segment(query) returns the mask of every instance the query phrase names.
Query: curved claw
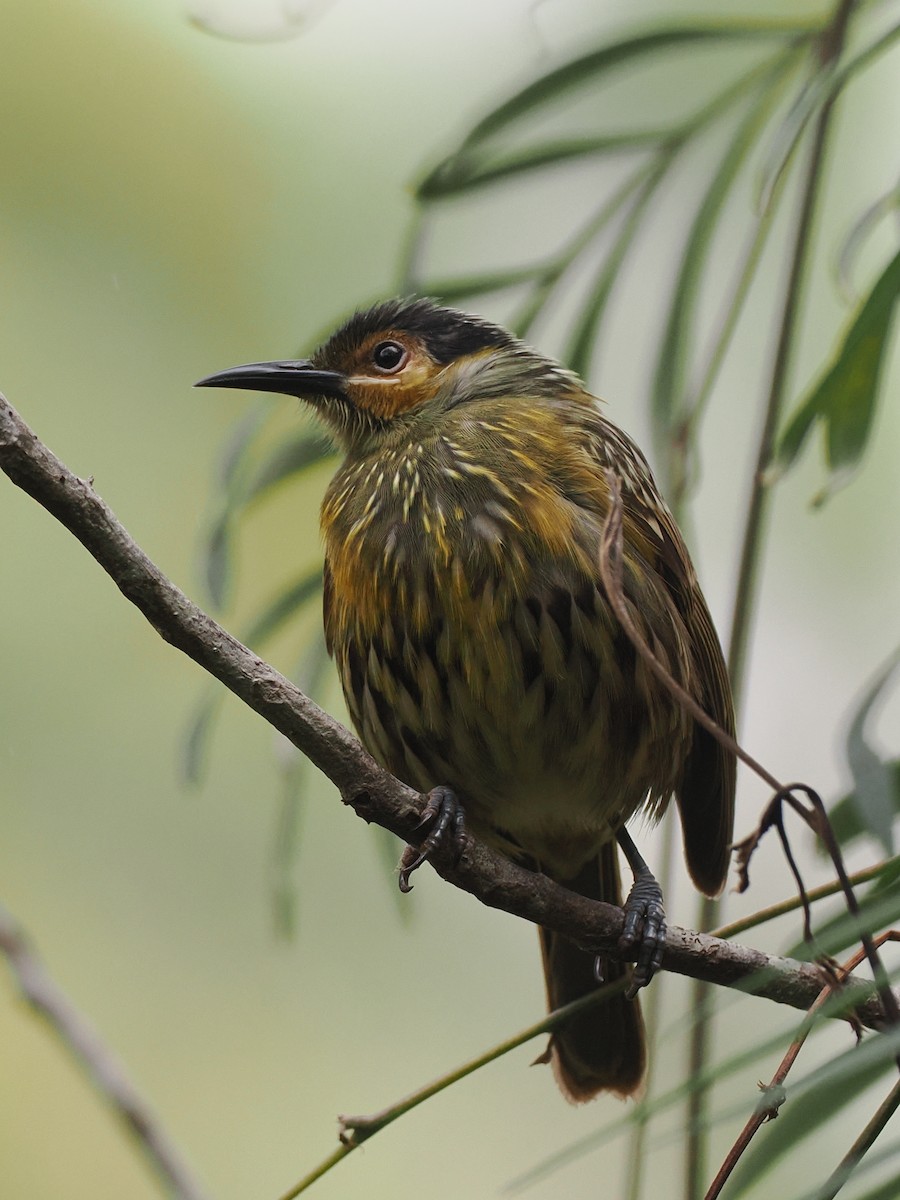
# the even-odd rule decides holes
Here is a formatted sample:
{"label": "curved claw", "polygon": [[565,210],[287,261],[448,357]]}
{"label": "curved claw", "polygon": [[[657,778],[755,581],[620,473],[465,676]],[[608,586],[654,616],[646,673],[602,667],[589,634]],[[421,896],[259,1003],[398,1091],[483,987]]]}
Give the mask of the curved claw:
{"label": "curved claw", "polygon": [[413,832],[429,831],[418,846],[407,845],[401,857],[398,882],[401,892],[406,894],[412,890],[410,876],[450,837],[459,858],[465,846],[465,823],[464,810],[455,793],[448,787],[440,786],[431,790],[426,796],[421,819]]}
{"label": "curved claw", "polygon": [[403,894],[407,894],[413,890],[413,886],[409,880],[410,875],[420,867],[427,859],[427,853],[411,845],[406,845],[400,860],[398,883],[399,889]]}

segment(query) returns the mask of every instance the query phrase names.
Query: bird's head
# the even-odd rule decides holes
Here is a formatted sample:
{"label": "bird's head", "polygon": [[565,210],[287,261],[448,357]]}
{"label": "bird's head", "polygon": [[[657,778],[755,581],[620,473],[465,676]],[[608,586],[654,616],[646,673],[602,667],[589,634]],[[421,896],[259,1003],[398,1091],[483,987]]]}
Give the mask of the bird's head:
{"label": "bird's head", "polygon": [[576,378],[558,364],[537,354],[501,327],[454,309],[441,307],[427,299],[399,299],[382,303],[349,319],[309,360],[262,362],[237,367],[202,379],[196,386],[225,386],[280,393],[302,398],[314,406],[344,450],[374,446],[393,429],[419,429],[458,405],[498,397],[537,398],[580,387]]}

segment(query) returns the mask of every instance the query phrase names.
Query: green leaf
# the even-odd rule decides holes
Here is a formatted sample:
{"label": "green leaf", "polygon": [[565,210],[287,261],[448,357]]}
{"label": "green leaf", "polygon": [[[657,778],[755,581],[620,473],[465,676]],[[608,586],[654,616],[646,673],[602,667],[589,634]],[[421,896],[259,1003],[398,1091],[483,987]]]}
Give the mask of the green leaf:
{"label": "green leaf", "polygon": [[203,549],[202,573],[208,593],[215,607],[220,609],[224,607],[233,577],[232,533],[231,510],[227,506],[214,523],[206,539]]}
{"label": "green leaf", "polygon": [[628,252],[633,246],[648,205],[671,162],[671,155],[661,158],[634,198],[621,229],[595,278],[572,333],[565,359],[572,370],[586,380],[589,373],[592,357],[596,350],[599,331],[612,291]]}
{"label": "green leaf", "polygon": [[780,94],[778,84],[783,81],[794,60],[792,53],[780,56],[766,74],[760,94],[738,125],[700,201],[686,240],[664,332],[660,345],[654,379],[652,409],[660,459],[664,461],[670,448],[671,432],[680,419],[679,409],[684,398],[685,380],[694,338],[694,320],[704,268],[724,205],[747,157],[754,146]]}
{"label": "green leaf", "polygon": [[[844,847],[868,832],[861,815],[861,807],[857,802],[855,789],[841,798],[829,810],[829,819],[839,844]],[[891,795],[894,815],[900,814],[900,757],[883,764]],[[816,844],[821,854],[828,854],[823,844],[817,839]]]}
{"label": "green leaf", "polygon": [[629,65],[654,54],[715,41],[742,41],[754,39],[786,39],[811,30],[809,23],[766,22],[745,21],[728,23],[689,25],[653,30],[604,45],[551,71],[528,85],[492,111],[473,128],[463,143],[464,148],[472,146],[536,109],[540,109],[560,96],[584,84],[597,85],[599,78],[618,68]]}
{"label": "green leaf", "polygon": [[296,578],[275,597],[254,619],[241,639],[254,648],[260,647],[267,641],[314,596],[321,592],[323,571],[320,565]]}
{"label": "green leaf", "polygon": [[872,232],[885,216],[900,208],[900,186],[895,186],[869,205],[854,223],[849,231],[841,248],[836,265],[837,282],[848,301],[854,294],[851,277],[854,266],[863,245]]}
{"label": "green leaf", "polygon": [[[900,889],[897,885],[900,878],[900,859],[894,857],[883,863],[874,883],[859,900],[859,918],[845,909],[824,923],[816,923],[814,952],[836,956],[859,942],[861,930],[873,934],[885,928],[894,926],[900,918]],[[809,958],[810,948],[806,942],[799,941],[785,952],[788,957]],[[842,896],[838,894],[834,901],[843,902]]]}
{"label": "green leaf", "polygon": [[330,457],[333,451],[328,441],[316,429],[302,429],[279,443],[252,475],[247,461],[253,438],[259,426],[255,415],[243,423],[222,461],[222,478],[226,491],[222,509],[213,522],[202,549],[201,569],[208,593],[217,609],[225,606],[234,575],[233,536],[236,520],[248,506],[261,499],[273,489],[294,475],[300,474]]}
{"label": "green leaf", "polygon": [[182,752],[180,758],[180,774],[183,781],[192,785],[198,784],[203,777],[211,734],[215,718],[225,693],[221,685],[207,691],[194,716],[189,722],[184,735]]}
{"label": "green leaf", "polygon": [[[241,640],[257,650],[313,597],[321,590],[322,568],[319,566],[295,579],[276,596],[256,617],[243,634]],[[185,731],[181,761],[181,776],[187,783],[196,784],[202,779],[210,740],[215,720],[226,692],[222,686],[216,686],[205,695]]]}
{"label": "green leaf", "polygon": [[415,290],[444,302],[452,304],[461,300],[503,290],[529,282],[544,272],[546,268],[541,264],[514,270],[459,277],[452,279],[439,279],[420,283]]}
{"label": "green leaf", "polygon": [[230,492],[238,483],[241,471],[258,433],[268,417],[270,411],[269,406],[259,405],[237,422],[226,442],[220,457],[218,472],[219,483],[225,492]]}
{"label": "green leaf", "polygon": [[[524,1192],[566,1166],[586,1155],[595,1153],[638,1123],[648,1123],[678,1105],[682,1105],[689,1096],[737,1073],[749,1071],[761,1057],[776,1052],[784,1053],[797,1026],[792,1026],[790,1030],[780,1029],[776,1034],[769,1033],[764,1040],[745,1049],[697,1075],[688,1076],[684,1081],[658,1095],[639,1099],[625,1113],[592,1130],[552,1153],[508,1182],[503,1189],[503,1195],[516,1195]],[[678,1022],[678,1037],[684,1040],[686,1023],[690,1028],[697,1021],[709,1020],[709,1013],[694,1012],[688,1022]],[[730,1114],[717,1113],[715,1121]],[[676,1035],[670,1030],[667,1035],[670,1041]]]}
{"label": "green leaf", "polygon": [[804,132],[813,116],[828,97],[829,87],[834,71],[833,67],[823,73],[818,72],[805,82],[776,131],[764,165],[762,169],[759,187],[758,208],[763,211],[777,188],[799,145]]}
{"label": "green leaf", "polygon": [[879,671],[869,687],[854,717],[847,737],[846,752],[855,787],[855,803],[864,828],[879,840],[888,854],[893,853],[893,824],[896,808],[896,796],[891,768],[871,745],[864,730],[874,707],[882,697],[884,690],[900,661],[899,649]]}
{"label": "green leaf", "polygon": [[[900,1143],[896,1139],[885,1144],[883,1140],[881,1150],[875,1150],[873,1141],[863,1152],[865,1157],[853,1159],[841,1169],[837,1163],[833,1172],[826,1180],[821,1180],[813,1187],[795,1200],[834,1200],[851,1175],[857,1183],[870,1173],[877,1173],[882,1176],[882,1182],[863,1196],[854,1191],[852,1200],[897,1200],[900,1190],[897,1186],[900,1181],[900,1174],[886,1185],[883,1179],[883,1166],[896,1162],[900,1153]],[[891,1089],[884,1103],[893,1108],[897,1098],[894,1094],[895,1089]]]}
{"label": "green leaf", "polygon": [[880,380],[897,298],[900,293],[900,255],[899,251],[886,267],[852,321],[832,362],[789,420],[780,438],[771,468],[766,473],[767,482],[771,483],[782,477],[796,460],[813,426],[818,421],[823,422],[826,438],[826,462],[831,474],[827,485],[813,500],[818,506],[845,485],[858,466],[867,445],[873,423]]}
{"label": "green leaf", "polygon": [[895,1060],[900,1048],[900,1028],[886,1032],[868,1035],[859,1046],[854,1046],[810,1073],[802,1080],[787,1087],[788,1102],[780,1109],[778,1118],[768,1123],[758,1134],[730,1181],[729,1200],[736,1200],[758,1182],[786,1154],[797,1156],[802,1141],[848,1106],[863,1090],[888,1070],[896,1069]]}
{"label": "green leaf", "polygon": [[416,196],[419,201],[435,200],[488,185],[516,175],[594,155],[613,154],[657,145],[672,135],[668,130],[639,130],[635,132],[556,140],[501,154],[465,148],[443,160],[418,186]]}
{"label": "green leaf", "polygon": [[[280,767],[281,791],[278,818],[271,854],[273,923],[277,935],[286,939],[292,937],[296,930],[298,903],[293,873],[299,844],[305,785],[310,767],[309,760],[286,739],[278,735],[277,745],[280,751],[276,756]],[[314,697],[318,695],[330,661],[325,642],[324,633],[320,627],[305,651],[299,667],[292,675],[303,692]]]}
{"label": "green leaf", "polygon": [[[443,198],[529,171],[598,154],[616,154],[662,144],[684,136],[684,128],[639,129],[581,137],[566,137],[505,151],[492,142],[496,135],[527,115],[552,103],[569,91],[589,83],[595,86],[612,69],[628,66],[650,54],[718,40],[790,38],[796,47],[796,34],[809,32],[809,26],[751,23],[704,25],[657,30],[604,45],[551,71],[505,101],[471,130],[458,149],[439,163],[419,184],[415,195],[421,201]],[[688,128],[702,123],[702,117],[684,122]]]}
{"label": "green leaf", "polygon": [[273,926],[276,936],[288,941],[295,935],[297,926],[297,892],[292,873],[300,838],[305,763],[301,754],[288,743],[286,750],[292,752],[289,760],[286,752],[280,771],[281,785],[275,835],[273,841],[270,864],[272,876],[271,897]]}
{"label": "green leaf", "polygon": [[637,168],[602,203],[594,214],[575,234],[554,261],[547,265],[539,277],[526,302],[511,323],[511,328],[524,339],[550,299],[557,285],[569,269],[618,214],[636,204],[643,204],[662,179],[673,159],[673,151],[660,152],[652,161]]}
{"label": "green leaf", "polygon": [[[300,838],[300,824],[303,813],[304,791],[310,768],[309,760],[283,736],[277,735],[276,746],[281,785],[280,803],[270,862],[272,875],[271,896],[274,928],[277,935],[287,940],[296,932],[298,904],[297,890],[293,875]],[[323,631],[320,625],[303,653],[299,666],[292,674],[299,688],[307,695],[318,697],[330,661]]]}
{"label": "green leaf", "polygon": [[240,506],[248,505],[292,476],[300,474],[331,457],[334,453],[332,445],[316,428],[300,430],[281,442],[258,469],[240,498]]}
{"label": "green leaf", "polygon": [[[863,1196],[858,1197],[858,1200],[895,1200],[900,1193],[900,1173],[896,1173],[887,1180],[876,1186],[874,1190],[867,1191]],[[896,1146],[893,1151],[894,1157],[897,1152]]]}
{"label": "green leaf", "polygon": [[417,906],[409,903],[397,884],[397,869],[404,847],[403,841],[381,826],[373,825],[370,830],[375,842],[376,854],[383,868],[390,890],[395,902],[397,914],[402,922],[408,923],[412,920]]}
{"label": "green leaf", "polygon": [[860,72],[867,71],[879,57],[891,50],[900,37],[900,22],[895,22],[858,53],[843,64],[832,78],[831,91],[832,97],[836,98],[842,91]]}
{"label": "green leaf", "polygon": [[268,415],[268,407],[257,406],[236,424],[222,451],[218,467],[218,482],[224,494],[221,511],[212,524],[201,551],[201,575],[214,605],[220,609],[224,606],[233,577],[231,513],[241,492],[241,484],[258,435]]}

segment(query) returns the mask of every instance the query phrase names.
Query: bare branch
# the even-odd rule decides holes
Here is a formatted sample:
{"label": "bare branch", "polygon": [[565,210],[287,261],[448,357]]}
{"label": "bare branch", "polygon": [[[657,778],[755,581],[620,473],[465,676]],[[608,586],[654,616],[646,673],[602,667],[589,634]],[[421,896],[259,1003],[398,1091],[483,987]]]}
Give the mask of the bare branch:
{"label": "bare branch", "polygon": [[[76,477],[41,442],[0,395],[0,469],[63,523],[81,542],[162,637],[192,658],[283,734],[334,782],[344,801],[364,820],[378,823],[406,840],[415,839],[423,801],[420,795],[380,768],[354,737],[284,677],[229,634],[175,587],[140,549],[90,484]],[[623,920],[621,909],[582,897],[519,865],[470,837],[460,859],[439,852],[432,864],[445,879],[486,903],[566,936],[593,953],[616,958]],[[819,966],[781,958],[677,927],[669,927],[664,966],[673,972],[746,991],[800,1009],[808,1009],[822,989],[823,979]],[[862,1024],[877,1028],[883,1021],[880,1002],[870,982],[853,980],[863,996],[855,1011]]]}
{"label": "bare branch", "polygon": [[12,915],[0,904],[0,951],[5,957],[25,1000],[31,1008],[47,1022],[67,1049],[80,1064],[96,1089],[111,1106],[138,1143],[151,1167],[159,1177],[175,1200],[207,1200],[207,1194],[198,1183],[143,1098],[128,1078],[122,1066],[49,974]]}

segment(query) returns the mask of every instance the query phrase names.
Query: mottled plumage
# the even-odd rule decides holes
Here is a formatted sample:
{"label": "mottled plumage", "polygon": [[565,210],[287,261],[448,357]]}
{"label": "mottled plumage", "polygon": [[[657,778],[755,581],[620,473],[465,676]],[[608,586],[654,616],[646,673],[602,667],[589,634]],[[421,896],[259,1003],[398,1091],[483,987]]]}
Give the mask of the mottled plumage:
{"label": "mottled plumage", "polygon": [[[353,721],[366,747],[395,775],[422,791],[446,784],[458,795],[472,831],[589,896],[621,904],[615,834],[637,810],[657,818],[674,794],[680,807],[688,869],[699,888],[712,895],[724,885],[732,827],[735,762],[687,715],[636,654],[605,600],[598,564],[601,531],[610,503],[604,467],[619,474],[624,502],[623,589],[636,625],[670,673],[729,731],[733,723],[729,685],[718,641],[684,543],[639,451],[570,372],[484,321],[421,301],[392,301],[353,318],[306,364],[278,364],[270,382],[258,364],[251,384],[303,395],[316,405],[346,455],[325,496],[321,517],[326,549],[325,628]],[[644,1059],[638,1004],[618,998],[553,1038],[553,1059],[564,1093],[579,1101],[606,1087],[626,1095],[639,1085]],[[563,1003],[595,986],[592,958],[563,939],[541,931],[551,1006]],[[611,962],[608,979],[622,971]]]}

